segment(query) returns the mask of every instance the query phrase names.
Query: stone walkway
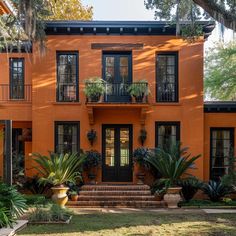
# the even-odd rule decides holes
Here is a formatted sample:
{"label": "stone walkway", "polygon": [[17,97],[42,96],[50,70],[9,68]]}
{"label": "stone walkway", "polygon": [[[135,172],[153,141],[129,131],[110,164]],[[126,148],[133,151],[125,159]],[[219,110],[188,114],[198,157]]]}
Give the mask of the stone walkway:
{"label": "stone walkway", "polygon": [[232,213],[236,214],[236,209],[180,209],[182,208],[174,209],[161,208],[157,209],[151,209],[143,208],[145,209],[129,208],[71,208],[71,210],[72,210],[78,214],[87,214],[106,213],[113,213],[117,214],[122,213],[144,213],[151,212],[149,213],[169,214],[195,214],[215,214]]}
{"label": "stone walkway", "polygon": [[26,220],[18,220],[16,225],[15,223],[13,228],[4,228],[0,229],[0,236],[12,236],[16,234],[16,232],[22,229],[27,226],[28,221]]}

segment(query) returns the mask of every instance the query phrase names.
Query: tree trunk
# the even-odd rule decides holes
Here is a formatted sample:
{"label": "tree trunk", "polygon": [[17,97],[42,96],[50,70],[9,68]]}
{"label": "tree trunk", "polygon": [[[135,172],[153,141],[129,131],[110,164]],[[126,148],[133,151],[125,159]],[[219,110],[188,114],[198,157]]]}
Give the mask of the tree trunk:
{"label": "tree trunk", "polygon": [[236,31],[236,15],[225,9],[226,8],[218,4],[211,0],[193,0],[194,3],[198,5],[202,8],[212,17],[217,21],[224,25],[226,27],[235,31]]}

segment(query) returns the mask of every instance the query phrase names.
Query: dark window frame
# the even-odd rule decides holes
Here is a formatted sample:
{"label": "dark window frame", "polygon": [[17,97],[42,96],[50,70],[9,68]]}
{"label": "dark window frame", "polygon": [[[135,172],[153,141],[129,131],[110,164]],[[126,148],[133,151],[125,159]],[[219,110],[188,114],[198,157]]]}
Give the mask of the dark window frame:
{"label": "dark window frame", "polygon": [[[178,103],[179,101],[179,52],[177,51],[167,51],[163,52],[157,52],[156,51],[155,62],[156,82],[156,90],[155,88],[156,94],[156,103]],[[158,97],[158,68],[157,70],[158,64],[158,56],[160,55],[170,55],[175,56],[175,99],[173,101],[169,101],[159,100]]]}
{"label": "dark window frame", "polygon": [[[9,59],[9,74],[10,78],[9,91],[10,92],[9,95],[10,99],[21,100],[21,99],[25,99],[25,59],[21,57],[20,58],[16,57],[12,57],[10,58]],[[12,91],[14,86],[13,84],[14,78],[13,80],[14,70],[13,68],[15,67],[13,65],[15,61],[20,62],[22,62],[22,78],[23,76],[22,83],[22,97],[18,98],[14,98],[13,91]],[[18,66],[17,67],[18,69]]]}
{"label": "dark window frame", "polygon": [[161,126],[168,126],[166,125],[170,126],[173,125],[171,126],[176,126],[176,138],[177,140],[175,141],[180,142],[181,140],[180,141],[181,137],[181,122],[179,121],[156,121],[155,124],[155,146],[157,149],[158,145],[158,138],[159,136],[158,131],[158,127]]}
{"label": "dark window frame", "polygon": [[[56,84],[56,102],[79,102],[79,52],[77,51],[56,51]],[[59,80],[59,59],[60,55],[75,55],[76,57],[76,99],[74,100],[69,101],[67,100],[59,100],[59,92],[58,85],[60,81]]]}
{"label": "dark window frame", "polygon": [[229,131],[230,133],[231,148],[235,149],[234,148],[234,127],[211,127],[210,130],[210,161],[209,170],[210,176],[209,174],[210,179],[215,179],[213,178],[212,167],[212,155],[213,139],[213,131]]}
{"label": "dark window frame", "polygon": [[61,125],[77,125],[77,152],[80,153],[80,121],[55,121],[54,124],[54,152],[57,153],[58,139],[58,126]]}

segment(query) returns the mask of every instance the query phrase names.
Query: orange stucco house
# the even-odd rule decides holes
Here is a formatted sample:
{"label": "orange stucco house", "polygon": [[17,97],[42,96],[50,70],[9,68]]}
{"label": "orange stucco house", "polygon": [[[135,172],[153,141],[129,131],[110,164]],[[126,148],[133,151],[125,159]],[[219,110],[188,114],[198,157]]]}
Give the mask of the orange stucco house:
{"label": "orange stucco house", "polygon": [[[204,181],[227,173],[227,158],[230,148],[236,146],[236,102],[203,102],[203,50],[204,44],[214,27],[214,22],[202,22],[204,36],[192,44],[175,35],[175,26],[164,22],[110,22],[93,21],[89,22],[61,21],[60,22],[47,22],[46,29],[47,38],[46,43],[47,50],[44,56],[37,52],[37,45],[32,46],[30,52],[0,52],[0,120],[4,121],[8,120],[12,126],[12,150],[17,153],[21,152],[24,156],[25,175],[30,176],[35,175],[31,153],[36,152],[46,155],[48,151],[74,151],[95,149],[102,154],[102,166],[96,179],[96,183],[137,183],[136,171],[132,167],[132,151],[141,145],[139,138],[140,130],[145,129],[148,134],[143,146],[149,147],[162,146],[168,139],[172,142],[181,141],[184,146],[188,146],[193,155],[202,154],[201,158],[197,160],[196,167],[193,174]],[[107,83],[106,91],[98,102],[90,102],[84,94],[85,80],[93,76],[98,76],[104,79]],[[150,92],[143,102],[137,102],[129,95],[127,87],[142,80],[146,80]],[[98,135],[92,147],[86,135],[92,128]],[[3,172],[3,159],[1,155],[0,162],[0,176]]]}

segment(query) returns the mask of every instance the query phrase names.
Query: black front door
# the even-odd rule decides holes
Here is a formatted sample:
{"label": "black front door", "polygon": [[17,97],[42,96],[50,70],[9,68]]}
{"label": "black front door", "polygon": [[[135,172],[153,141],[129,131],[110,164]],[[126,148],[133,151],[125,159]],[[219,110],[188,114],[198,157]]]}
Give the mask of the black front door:
{"label": "black front door", "polygon": [[106,86],[105,99],[106,102],[129,102],[131,101],[131,97],[128,92],[127,90],[130,85],[132,81],[132,69],[131,54],[130,52],[126,52],[122,53],[112,52],[114,53],[103,53],[103,77],[106,82]]}
{"label": "black front door", "polygon": [[103,141],[102,146],[103,165],[102,176],[103,182],[132,182],[132,158],[131,154],[132,150],[132,125],[103,125],[102,130]]}

